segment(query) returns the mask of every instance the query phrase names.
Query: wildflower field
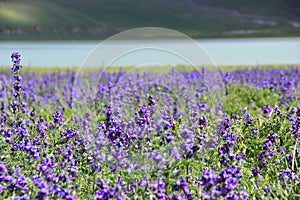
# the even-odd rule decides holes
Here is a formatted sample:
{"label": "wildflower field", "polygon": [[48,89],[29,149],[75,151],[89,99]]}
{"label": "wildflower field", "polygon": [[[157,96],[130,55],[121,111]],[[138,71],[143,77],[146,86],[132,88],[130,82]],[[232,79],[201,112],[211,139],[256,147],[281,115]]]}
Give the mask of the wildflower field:
{"label": "wildflower field", "polygon": [[166,73],[127,71],[103,72],[100,79],[97,73],[79,74],[74,71],[38,73],[22,70],[20,54],[14,52],[12,56],[12,69],[2,71],[0,75],[0,132],[0,199],[97,199],[101,200],[112,199],[189,199],[300,199],[300,144],[299,140],[300,128],[300,68],[296,66],[262,69],[256,68],[215,71],[212,75],[209,69],[185,71],[171,70]]}

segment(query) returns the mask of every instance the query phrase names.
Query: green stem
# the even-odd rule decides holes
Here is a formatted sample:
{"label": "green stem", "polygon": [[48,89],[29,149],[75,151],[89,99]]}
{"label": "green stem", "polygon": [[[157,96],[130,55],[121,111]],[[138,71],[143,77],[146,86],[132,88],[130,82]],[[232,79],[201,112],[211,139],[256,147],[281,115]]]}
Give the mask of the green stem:
{"label": "green stem", "polygon": [[168,168],[167,170],[167,181],[166,186],[167,184],[166,190],[166,194],[169,194],[170,180],[170,172]]}
{"label": "green stem", "polygon": [[298,140],[297,138],[294,148],[293,156],[292,165],[292,170],[294,171],[295,160],[296,154],[296,149],[298,141]]}

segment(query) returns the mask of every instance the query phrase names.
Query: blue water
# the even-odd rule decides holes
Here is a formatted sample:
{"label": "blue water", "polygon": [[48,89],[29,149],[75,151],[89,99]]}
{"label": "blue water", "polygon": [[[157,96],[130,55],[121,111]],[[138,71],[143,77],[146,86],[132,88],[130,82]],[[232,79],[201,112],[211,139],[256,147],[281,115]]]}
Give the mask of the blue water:
{"label": "blue water", "polygon": [[[270,64],[300,64],[300,37],[298,38],[266,38],[244,39],[213,39],[197,40],[197,43],[201,45],[212,61],[215,65],[247,65]],[[22,55],[22,64],[25,66],[45,66],[49,67],[58,66],[81,66],[96,47],[102,41],[11,41],[0,42],[0,66],[7,66],[11,65],[10,58],[11,51],[19,51]],[[159,43],[163,43],[168,46],[169,45],[175,48],[188,48],[184,42],[174,40],[146,41],[140,40],[138,41],[117,41],[115,44],[107,45],[102,50],[107,54],[96,55],[100,66],[102,61],[109,53],[111,57],[119,57],[110,63],[117,66],[124,65],[140,65],[149,63],[170,64],[188,64],[181,59],[175,56],[162,51],[151,52],[152,50],[139,51],[129,55],[122,56],[118,55],[113,55],[117,48],[138,44],[140,46],[151,43],[154,46]],[[197,57],[199,52],[186,49],[189,54]],[[201,65],[203,63],[193,63]]]}

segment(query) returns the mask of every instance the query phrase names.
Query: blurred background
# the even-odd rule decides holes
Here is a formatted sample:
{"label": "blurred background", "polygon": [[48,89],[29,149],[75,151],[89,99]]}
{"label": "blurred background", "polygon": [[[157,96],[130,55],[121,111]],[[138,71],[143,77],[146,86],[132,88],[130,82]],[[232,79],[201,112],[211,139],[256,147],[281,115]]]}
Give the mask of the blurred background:
{"label": "blurred background", "polygon": [[[77,65],[97,43],[92,41],[100,41],[123,31],[134,28],[151,26],[169,28],[183,33],[199,41],[209,51],[219,65],[242,64],[263,64],[282,63],[286,64],[299,63],[300,45],[299,41],[300,31],[300,0],[294,0],[199,0],[90,0],[0,0],[0,48],[0,66],[9,62],[2,57],[10,50],[23,50],[28,59],[25,64],[40,65]],[[63,50],[68,56],[68,49],[78,56],[72,62],[67,62],[48,52],[48,60],[38,53],[43,49]],[[258,53],[264,58],[259,58],[255,54],[257,50],[267,45],[269,51],[275,51],[274,61],[269,58],[273,54],[263,55],[263,51]],[[237,61],[235,57],[241,58],[246,56],[252,56],[253,60],[245,61]],[[211,40],[225,38],[246,38],[246,40]],[[267,37],[275,38],[271,40],[248,40],[248,38],[265,38]],[[249,50],[238,56],[241,47]],[[236,56],[230,58],[229,52]],[[74,50],[81,49],[81,53]],[[286,54],[287,59],[281,54]],[[31,49],[32,53],[27,53]],[[36,41],[30,43],[27,41]]]}
{"label": "blurred background", "polygon": [[104,39],[119,32],[137,27],[152,26],[174,29],[184,33],[194,38],[232,37],[285,36],[299,36],[300,28],[300,0],[294,0],[208,0],[109,0],[0,0],[0,34],[2,40],[7,39],[16,39],[20,40],[29,39],[62,39],[66,40],[81,39]]}

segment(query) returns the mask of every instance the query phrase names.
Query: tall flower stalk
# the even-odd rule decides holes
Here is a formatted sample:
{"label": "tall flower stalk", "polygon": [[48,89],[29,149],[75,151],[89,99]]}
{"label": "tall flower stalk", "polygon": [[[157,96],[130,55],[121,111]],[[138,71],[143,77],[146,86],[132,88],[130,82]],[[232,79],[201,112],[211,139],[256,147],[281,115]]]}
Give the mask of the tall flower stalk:
{"label": "tall flower stalk", "polygon": [[12,91],[13,91],[14,100],[12,101],[11,106],[13,110],[14,113],[16,113],[16,111],[20,111],[21,105],[21,96],[22,92],[21,90],[22,86],[21,84],[22,78],[19,74],[19,72],[22,67],[21,63],[20,65],[21,57],[20,59],[21,55],[17,52],[13,52],[11,56],[11,57],[13,64],[12,68],[11,69],[13,73],[14,82]]}

